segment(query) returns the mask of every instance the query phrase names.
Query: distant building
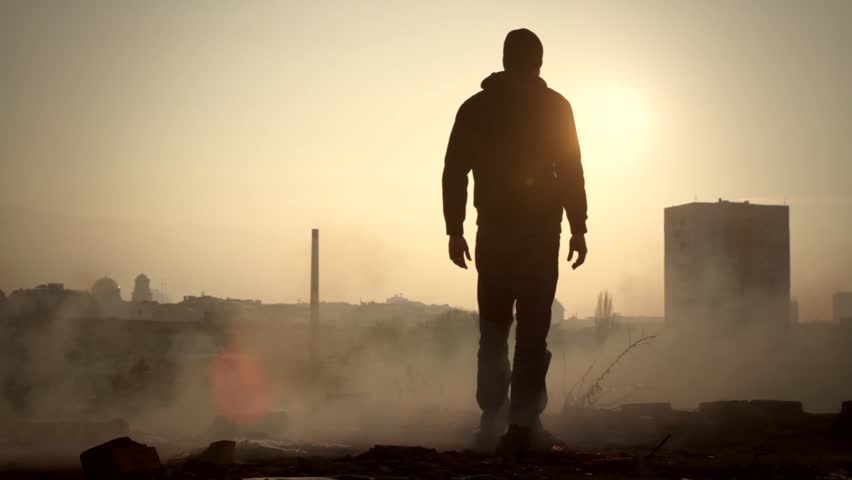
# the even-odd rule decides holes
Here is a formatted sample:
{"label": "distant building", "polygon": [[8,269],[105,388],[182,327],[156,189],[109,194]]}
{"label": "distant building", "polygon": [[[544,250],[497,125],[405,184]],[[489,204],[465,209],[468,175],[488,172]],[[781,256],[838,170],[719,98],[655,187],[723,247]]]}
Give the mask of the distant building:
{"label": "distant building", "polygon": [[182,302],[178,305],[187,311],[192,312],[193,319],[208,321],[223,321],[257,314],[263,307],[262,301],[251,299],[220,298],[207,295],[203,293],[199,296],[184,296]]}
{"label": "distant building", "polygon": [[420,303],[422,306],[422,303],[410,300],[405,297],[400,293],[398,293],[387,299],[385,303],[392,304],[413,304]]}
{"label": "distant building", "polygon": [[564,320],[565,316],[565,309],[561,303],[556,299],[554,298],[551,311],[551,323],[557,325]]}
{"label": "distant building", "polygon": [[91,293],[95,298],[98,301],[108,302],[121,301],[121,295],[120,286],[112,279],[108,277],[103,277],[97,280],[96,280],[91,289]]}
{"label": "distant building", "polygon": [[799,302],[795,299],[791,301],[790,308],[790,323],[795,324],[799,323],[800,319],[799,314]]}
{"label": "distant building", "polygon": [[103,277],[95,281],[91,289],[91,294],[97,305],[100,315],[112,317],[125,317],[127,313],[127,309],[121,297],[121,291],[119,285],[112,279],[108,277]]}
{"label": "distant building", "polygon": [[138,275],[135,280],[134,289],[132,293],[132,303],[138,303],[149,302],[153,301],[153,294],[150,285],[150,279],[144,273]]}
{"label": "distant building", "polygon": [[18,289],[13,291],[6,300],[7,314],[15,315],[46,314],[52,316],[57,315],[71,317],[87,315],[92,312],[92,298],[88,293],[65,289],[64,284],[60,283],[46,283],[27,289]]}
{"label": "distant building", "polygon": [[852,292],[847,291],[845,292],[835,292],[832,297],[833,315],[833,322],[852,324]]}
{"label": "distant building", "polygon": [[172,299],[165,290],[163,290],[152,288],[151,291],[152,297],[152,301],[160,303],[173,303]]}
{"label": "distant building", "polygon": [[774,206],[722,201],[715,203],[692,203],[666,208],[664,212],[665,244],[665,315],[667,323],[730,326],[739,326],[747,322],[763,321],[787,324],[790,320],[790,265],[789,210],[788,206]]}

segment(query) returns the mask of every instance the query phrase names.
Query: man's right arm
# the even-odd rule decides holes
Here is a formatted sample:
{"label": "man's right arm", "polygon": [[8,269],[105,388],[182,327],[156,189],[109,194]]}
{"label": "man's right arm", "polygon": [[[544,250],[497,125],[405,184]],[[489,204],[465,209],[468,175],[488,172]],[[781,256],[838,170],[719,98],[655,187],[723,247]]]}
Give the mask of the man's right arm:
{"label": "man's right arm", "polygon": [[463,225],[466,214],[468,175],[472,167],[472,138],[466,115],[466,108],[463,104],[458,112],[451,133],[446,153],[442,178],[443,200],[443,210],[447,236],[463,235]]}

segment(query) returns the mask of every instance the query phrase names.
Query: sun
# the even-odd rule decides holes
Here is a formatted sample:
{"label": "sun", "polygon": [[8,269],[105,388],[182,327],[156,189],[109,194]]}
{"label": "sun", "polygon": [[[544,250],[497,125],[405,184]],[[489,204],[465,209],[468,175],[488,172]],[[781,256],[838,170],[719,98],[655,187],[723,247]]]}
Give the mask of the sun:
{"label": "sun", "polygon": [[627,87],[615,86],[605,86],[590,92],[585,103],[585,122],[578,118],[578,123],[586,123],[585,131],[588,139],[596,149],[606,150],[611,153],[628,154],[644,146],[647,142],[649,134],[649,120],[647,107],[643,104],[642,97],[634,90]]}

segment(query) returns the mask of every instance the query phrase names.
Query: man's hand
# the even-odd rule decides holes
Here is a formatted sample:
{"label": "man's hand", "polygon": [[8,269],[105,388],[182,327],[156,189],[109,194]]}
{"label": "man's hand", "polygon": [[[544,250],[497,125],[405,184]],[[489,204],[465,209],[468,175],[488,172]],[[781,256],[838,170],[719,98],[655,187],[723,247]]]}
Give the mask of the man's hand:
{"label": "man's hand", "polygon": [[472,260],[467,243],[465,239],[462,235],[451,235],[449,238],[449,256],[452,262],[461,268],[468,269],[465,260],[465,256],[468,260]]}
{"label": "man's hand", "polygon": [[572,265],[572,269],[576,269],[580,266],[584,264],[587,253],[587,247],[584,235],[575,235],[571,237],[569,245],[569,255],[566,261],[571,262],[575,252],[578,254],[577,259]]}

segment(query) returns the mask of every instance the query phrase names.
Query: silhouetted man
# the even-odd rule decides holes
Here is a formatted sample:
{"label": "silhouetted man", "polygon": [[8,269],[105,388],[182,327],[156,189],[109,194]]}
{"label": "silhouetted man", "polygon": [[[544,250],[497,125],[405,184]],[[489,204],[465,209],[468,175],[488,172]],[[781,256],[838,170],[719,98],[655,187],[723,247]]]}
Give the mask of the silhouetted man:
{"label": "silhouetted man", "polygon": [[[478,212],[475,261],[478,272],[478,299],[480,315],[480,336],[476,398],[483,412],[477,439],[480,448],[498,448],[509,453],[554,446],[558,442],[543,429],[539,417],[547,402],[545,379],[551,356],[546,343],[557,281],[562,209],[566,212],[572,233],[568,262],[578,253],[573,269],[584,263],[587,251],[585,240],[587,205],[579,145],[571,105],[539,77],[544,48],[536,35],[527,29],[510,31],[504,43],[502,72],[493,73],[481,83],[482,90],[463,103],[458,111],[447,149],[442,181],[444,212],[450,259],[461,268],[467,268],[465,258],[472,259],[463,232],[469,171],[474,173],[474,204]],[[514,368],[510,370],[508,355],[508,337],[515,307],[517,320]],[[508,397],[511,384],[511,402]]]}

